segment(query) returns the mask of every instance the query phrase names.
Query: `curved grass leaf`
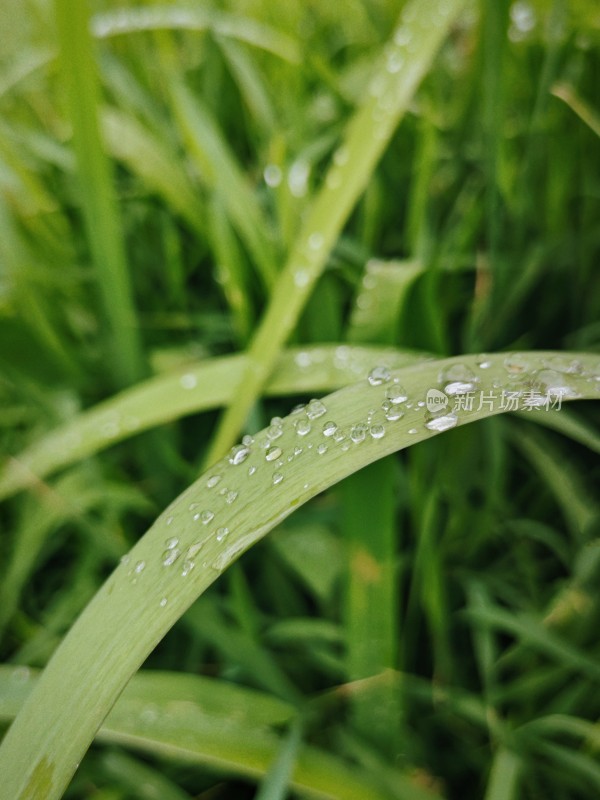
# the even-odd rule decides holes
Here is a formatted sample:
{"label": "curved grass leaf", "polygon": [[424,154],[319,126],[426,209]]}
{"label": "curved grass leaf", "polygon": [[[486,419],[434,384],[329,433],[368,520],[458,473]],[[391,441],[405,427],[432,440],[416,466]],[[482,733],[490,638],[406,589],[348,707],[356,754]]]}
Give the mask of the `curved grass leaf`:
{"label": "curved grass leaf", "polygon": [[[203,591],[246,550],[302,504],[335,483],[377,459],[453,427],[502,413],[501,401],[454,412],[445,409],[430,417],[423,404],[430,388],[455,388],[457,373],[467,382],[489,399],[509,391],[526,401],[535,386],[560,392],[563,399],[598,397],[598,356],[578,353],[579,373],[566,375],[544,368],[551,354],[526,354],[517,358],[485,360],[472,356],[429,362],[394,372],[379,368],[364,379],[298,411],[236,448],[175,500],[114,570],[63,641],[6,736],[0,750],[0,768],[7,797],[17,800],[51,800],[60,797],[102,722],[132,676],[162,637]],[[600,675],[598,665],[522,619],[517,628],[498,611],[495,619],[481,620],[536,640],[536,646],[595,679]],[[403,414],[388,420],[390,396],[396,397],[401,386],[407,397]],[[322,426],[335,422],[337,435],[327,436]]]}
{"label": "curved grass leaf", "polygon": [[[248,362],[245,355],[235,355],[213,359],[150,379],[98,405],[47,435],[22,453],[9,460],[0,471],[0,500],[19,490],[34,485],[57,470],[143,431],[195,412],[216,408],[229,403]],[[273,396],[331,391],[346,385],[360,375],[364,375],[373,362],[396,368],[422,360],[423,356],[375,347],[313,346],[291,349],[281,355],[273,376],[265,388],[265,394]]]}

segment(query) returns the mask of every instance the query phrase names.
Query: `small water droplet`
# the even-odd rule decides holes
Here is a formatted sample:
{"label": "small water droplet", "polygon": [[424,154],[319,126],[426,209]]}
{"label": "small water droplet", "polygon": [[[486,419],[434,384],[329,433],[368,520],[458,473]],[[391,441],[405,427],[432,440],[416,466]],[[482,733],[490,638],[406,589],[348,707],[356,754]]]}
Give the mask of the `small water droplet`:
{"label": "small water droplet", "polygon": [[164,608],[167,604],[168,603],[168,599],[165,597],[163,597],[160,601],[159,603],[160,607]]}
{"label": "small water droplet", "polygon": [[204,546],[207,540],[203,539],[196,542],[191,545],[188,549],[186,555],[187,559],[193,559],[200,551]]}
{"label": "small water droplet", "polygon": [[[230,464],[234,465],[238,465],[244,462],[250,453],[250,448],[244,444],[235,445],[231,450],[228,459]],[[212,485],[216,485],[217,481]]]}
{"label": "small water droplet", "polygon": [[404,56],[397,50],[395,49],[390,51],[387,58],[387,70],[392,74],[396,73],[400,70],[404,63]]}
{"label": "small water droplet", "polygon": [[404,411],[397,405],[388,405],[384,403],[382,407],[384,414],[386,420],[392,422],[396,421],[400,419],[404,416]]}
{"label": "small water droplet", "polygon": [[442,416],[433,417],[425,423],[425,427],[432,431],[441,432],[445,431],[456,426],[458,422],[458,418],[456,414],[452,413],[441,415]]}
{"label": "small water droplet", "polygon": [[191,573],[195,566],[195,562],[188,559],[183,562],[182,567],[181,573],[182,577],[185,577]]}
{"label": "small water droplet", "polygon": [[397,383],[395,383],[386,390],[385,397],[391,404],[396,405],[401,404],[407,401],[408,395],[404,387]]}
{"label": "small water droplet", "polygon": [[220,542],[224,541],[225,539],[229,534],[229,528],[225,527],[222,527],[216,530],[216,539],[219,543]]}
{"label": "small water droplet", "polygon": [[230,489],[225,496],[225,502],[230,505],[236,500],[238,496],[238,492],[231,490]]}
{"label": "small water droplet", "polygon": [[414,435],[418,433],[418,431],[416,428],[412,428],[408,430],[408,432],[409,434]]}
{"label": "small water droplet", "polygon": [[361,424],[354,425],[351,429],[350,436],[351,440],[355,443],[360,443],[365,440],[368,428],[366,424],[360,423]]}
{"label": "small water droplet", "polygon": [[297,287],[301,288],[305,286],[309,283],[310,279],[310,274],[308,270],[302,269],[298,269],[294,274],[294,282]]}
{"label": "small water droplet", "polygon": [[294,426],[296,433],[300,436],[304,436],[308,434],[311,429],[311,425],[308,419],[300,419],[294,422]]}
{"label": "small water droplet", "polygon": [[139,560],[136,564],[134,568],[134,573],[138,574],[142,573],[145,568],[146,565],[144,560]]}
{"label": "small water droplet", "polygon": [[283,433],[282,427],[280,423],[272,423],[268,429],[267,428],[266,434],[269,440],[273,441],[280,437]]}
{"label": "small water droplet", "polygon": [[580,397],[580,393],[575,390],[568,382],[564,373],[549,369],[542,370],[536,375],[537,380],[545,390],[546,394],[550,399],[554,398],[567,399],[574,399]]}
{"label": "small water droplet", "polygon": [[265,458],[268,462],[272,462],[281,456],[282,452],[281,448],[274,446],[276,447],[271,447],[267,450],[265,454]]}
{"label": "small water droplet", "polygon": [[211,522],[214,517],[214,513],[210,510],[204,510],[200,515],[200,519],[203,524],[206,525]]}
{"label": "small water droplet", "polygon": [[273,485],[276,485],[282,482],[284,477],[282,473],[278,472],[275,472],[272,477],[272,481]]}
{"label": "small water droplet", "polygon": [[396,45],[400,47],[405,46],[409,43],[411,39],[411,35],[410,31],[405,26],[401,26],[397,28],[394,34],[394,41]]}
{"label": "small water droplet", "polygon": [[311,250],[316,251],[320,250],[323,246],[324,242],[324,238],[321,233],[315,232],[310,235],[308,239],[308,245]]}
{"label": "small water droplet", "polygon": [[254,465],[253,465],[248,468],[248,475],[250,476],[254,475],[257,469],[258,468]]}
{"label": "small water droplet", "polygon": [[163,554],[162,561],[163,566],[171,566],[178,559],[182,552],[177,548],[167,549]]}
{"label": "small water droplet", "polygon": [[492,365],[492,360],[484,356],[481,356],[477,361],[477,366],[481,369],[489,369]]}
{"label": "small water droplet", "polygon": [[124,554],[120,559],[120,563],[124,565],[128,564],[130,561],[130,555],[128,554]]}
{"label": "small water droplet", "polygon": [[507,372],[512,375],[519,375],[528,371],[532,366],[531,361],[525,356],[518,353],[507,355],[504,361],[504,366]]}
{"label": "small water droplet", "polygon": [[322,443],[318,445],[317,450],[318,455],[322,455],[326,453],[328,449],[326,443]]}
{"label": "small water droplet", "polygon": [[385,434],[385,430],[384,426],[380,424],[370,426],[370,434],[373,439],[379,439],[383,438]]}
{"label": "small water droplet", "polygon": [[338,429],[338,427],[336,423],[332,421],[329,421],[324,424],[322,431],[324,436],[329,437],[334,436],[334,435]]}
{"label": "small water droplet", "polygon": [[264,179],[266,184],[271,188],[276,188],[281,184],[282,178],[282,171],[277,165],[273,164],[268,164],[265,168],[263,174]]}
{"label": "small water droplet", "polygon": [[173,516],[168,516],[165,522],[166,526],[170,526],[172,524],[173,520]]}
{"label": "small water droplet", "polygon": [[384,366],[377,366],[371,370],[368,376],[368,383],[372,386],[378,386],[389,381],[390,379],[390,372],[388,368]]}
{"label": "small water droplet", "polygon": [[306,413],[308,418],[313,421],[318,418],[325,414],[327,410],[324,404],[319,400],[315,399],[311,399],[306,408]]}
{"label": "small water droplet", "polygon": [[179,539],[176,537],[170,537],[165,541],[165,545],[168,550],[174,549],[179,543]]}
{"label": "small water droplet", "polygon": [[197,377],[192,373],[187,373],[182,375],[180,379],[180,384],[183,388],[188,390],[192,389],[196,387],[198,382]]}

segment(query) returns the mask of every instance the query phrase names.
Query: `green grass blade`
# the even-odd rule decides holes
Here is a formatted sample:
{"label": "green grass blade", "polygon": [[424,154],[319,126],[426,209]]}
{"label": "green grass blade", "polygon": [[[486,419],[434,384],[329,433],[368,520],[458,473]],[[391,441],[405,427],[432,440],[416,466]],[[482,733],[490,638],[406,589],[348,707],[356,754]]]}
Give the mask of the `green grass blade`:
{"label": "green grass blade", "polygon": [[276,760],[262,782],[257,792],[255,800],[285,800],[288,788],[301,741],[301,725],[297,720],[291,727]]}
{"label": "green grass blade", "polygon": [[[55,471],[143,431],[192,413],[219,407],[230,401],[247,364],[246,356],[236,355],[218,358],[184,367],[165,375],[158,376],[136,386],[93,408],[48,435],[0,467],[0,499],[9,496],[20,489],[33,486]],[[333,346],[310,346],[289,350],[282,354],[272,377],[265,388],[266,395],[275,396],[324,392],[340,388],[368,371],[370,364],[381,363],[396,368],[423,360],[423,357],[386,348]]]}
{"label": "green grass blade", "polygon": [[249,366],[240,383],[236,397],[223,416],[205,462],[209,464],[223,456],[240,432],[262,388],[272,371],[279,353],[293,329],[311,293],[327,262],[329,254],[365,187],[420,82],[429,68],[453,21],[463,5],[463,0],[412,0],[403,10],[400,23],[386,49],[385,57],[373,77],[367,97],[349,122],[343,142],[335,154],[322,186],[312,204],[283,270],[276,283],[267,309],[248,351]]}
{"label": "green grass blade", "polygon": [[522,769],[522,763],[520,758],[513,752],[503,747],[501,747],[496,754],[493,761],[491,772],[485,794],[484,800],[512,800],[519,797],[519,781]]}
{"label": "green grass blade", "polygon": [[[16,800],[53,800],[60,797],[97,730],[130,679],[163,636],[198,597],[230,564],[299,506],[338,481],[386,455],[436,435],[445,427],[467,424],[503,411],[499,403],[436,417],[433,427],[421,404],[430,388],[446,384],[447,368],[460,362],[481,391],[488,394],[514,384],[510,368],[514,362],[494,359],[482,369],[480,356],[465,356],[460,359],[427,362],[409,370],[394,372],[378,369],[365,379],[307,406],[257,435],[253,441],[237,448],[173,502],[112,573],[65,638],[7,734],[0,749],[0,772],[7,797]],[[596,679],[600,676],[599,664],[542,628],[536,621],[487,608],[480,623],[505,629],[574,669]],[[562,384],[570,397],[597,397],[597,356],[577,354],[583,370]],[[401,380],[411,404],[399,420],[384,419],[386,394],[396,379]],[[546,356],[530,354],[523,387],[527,386],[534,369],[544,367]],[[340,441],[323,435],[323,423],[332,419],[345,436]],[[384,424],[384,435],[374,434],[374,425]]]}
{"label": "green grass blade", "polygon": [[143,373],[142,351],[130,278],[117,205],[114,196],[110,168],[101,142],[98,117],[99,89],[88,26],[87,4],[73,0],[55,0],[56,19],[69,116],[73,129],[73,142],[76,154],[80,193],[86,230],[109,331],[111,362],[117,384],[130,384]]}

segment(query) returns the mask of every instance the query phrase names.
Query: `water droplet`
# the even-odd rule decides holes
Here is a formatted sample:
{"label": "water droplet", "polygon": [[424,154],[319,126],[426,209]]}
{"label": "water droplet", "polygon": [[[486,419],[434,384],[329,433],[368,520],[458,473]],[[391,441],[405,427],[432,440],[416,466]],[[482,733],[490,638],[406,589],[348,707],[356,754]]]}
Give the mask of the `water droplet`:
{"label": "water droplet", "polygon": [[305,286],[309,283],[310,279],[310,274],[308,270],[304,269],[298,269],[294,274],[294,282],[297,287],[301,288]]}
{"label": "water droplet", "polygon": [[382,406],[386,420],[392,422],[396,421],[400,419],[404,416],[404,413],[398,405],[386,405],[385,402]]}
{"label": "water droplet", "polygon": [[[312,362],[311,354],[305,351],[300,351],[302,352],[297,353],[294,359],[296,365],[302,368],[307,368],[311,366]],[[301,405],[298,407],[298,410],[303,410],[305,406]],[[291,412],[295,413],[296,409]]]}
{"label": "water droplet", "polygon": [[200,519],[203,524],[206,525],[211,522],[214,517],[214,513],[210,510],[204,510],[200,515]]}
{"label": "water droplet", "polygon": [[306,408],[306,415],[310,420],[314,420],[320,417],[325,414],[327,410],[324,404],[319,400],[315,399],[311,399]]}
{"label": "water droplet", "polygon": [[273,474],[272,478],[272,482],[275,486],[276,485],[282,482],[284,477],[282,473],[278,472],[277,472]]}
{"label": "water droplet", "polygon": [[120,563],[124,565],[128,564],[130,561],[130,555],[128,554],[124,554],[120,559]]}
{"label": "water droplet", "polygon": [[283,430],[281,424],[271,424],[269,428],[268,428],[266,432],[267,437],[271,442],[277,439],[283,434]]}
{"label": "water droplet", "polygon": [[265,458],[268,462],[272,462],[281,456],[282,452],[281,448],[277,447],[270,447],[265,454]]}
{"label": "water droplet", "polygon": [[298,456],[303,453],[303,448],[299,447],[300,446],[295,446],[293,452],[294,456]]}
{"label": "water droplet", "polygon": [[173,516],[169,516],[166,520],[165,522],[166,526],[170,526],[172,524],[173,520]]}
{"label": "water droplet", "polygon": [[264,179],[266,184],[271,188],[276,188],[281,184],[282,178],[282,171],[277,165],[273,164],[268,164],[265,168],[263,174]]}
{"label": "water droplet", "polygon": [[408,395],[405,389],[399,383],[395,383],[386,390],[385,397],[391,404],[395,405],[403,403],[408,399]]}
{"label": "water droplet", "polygon": [[326,453],[328,449],[326,443],[322,443],[318,445],[317,450],[318,455],[322,455]]}
{"label": "water droplet", "polygon": [[229,534],[229,528],[225,527],[222,527],[216,530],[216,539],[219,543],[220,542],[224,541],[225,539]]}
{"label": "water droplet", "polygon": [[394,49],[388,54],[387,61],[387,70],[392,74],[396,73],[400,70],[404,63],[404,57],[398,50]]}
{"label": "water droplet", "polygon": [[334,436],[334,435],[338,429],[338,427],[336,423],[332,421],[329,421],[324,424],[322,431],[324,436],[329,437]]}
{"label": "water droplet", "polygon": [[320,250],[323,246],[324,242],[324,238],[321,233],[315,232],[310,235],[308,239],[308,245],[311,250],[316,251]]}
{"label": "water droplet", "polygon": [[254,437],[250,435],[247,434],[242,437],[241,443],[245,446],[250,448],[254,443]]}
{"label": "water droplet", "polygon": [[181,573],[182,577],[185,577],[191,573],[195,566],[195,562],[188,559],[183,562],[182,567]]}
{"label": "water droplet", "polygon": [[171,550],[175,548],[179,543],[179,539],[176,537],[170,537],[165,541],[165,545],[168,550]]}
{"label": "water droplet", "polygon": [[492,362],[489,358],[481,356],[477,361],[477,366],[481,369],[488,369],[492,366]]}
{"label": "water droplet", "polygon": [[390,372],[388,368],[384,366],[377,366],[371,370],[368,376],[368,381],[371,386],[378,386],[389,381],[390,379]]}
{"label": "water droplet", "polygon": [[[244,462],[250,453],[250,448],[244,444],[240,444],[233,447],[230,452],[228,460],[230,464],[234,465],[238,465]],[[216,485],[217,481],[212,485]]]}
{"label": "water droplet", "polygon": [[291,194],[295,197],[302,197],[306,194],[308,186],[308,181],[310,170],[309,164],[303,160],[297,160],[292,165],[289,171],[288,178],[288,184]]}
{"label": "water droplet", "polygon": [[188,390],[192,389],[196,387],[198,382],[196,376],[192,373],[186,373],[180,377],[180,384],[183,388]]}
{"label": "water droplet", "polygon": [[299,436],[304,436],[308,434],[311,430],[311,426],[310,422],[306,419],[299,419],[294,423],[294,427],[296,432]]}
{"label": "water droplet", "polygon": [[238,496],[238,492],[231,490],[230,489],[225,496],[225,502],[230,505],[236,500]]}
{"label": "water droplet", "polygon": [[538,382],[541,384],[549,398],[572,399],[580,397],[580,393],[575,390],[567,381],[564,374],[555,370],[541,370],[536,377]]}
{"label": "water droplet", "polygon": [[159,603],[160,607],[164,608],[167,604],[168,603],[168,599],[165,597],[163,597],[160,601]]}
{"label": "water droplet", "polygon": [[409,434],[414,435],[418,433],[418,431],[416,428],[412,428],[408,430],[408,432]]}
{"label": "water droplet", "polygon": [[250,476],[254,475],[257,469],[258,468],[254,465],[253,465],[248,468],[248,475]]}
{"label": "water droplet", "polygon": [[383,438],[385,434],[385,430],[384,426],[380,424],[370,426],[370,434],[373,439],[379,439]]}
{"label": "water droplet", "polygon": [[136,564],[134,568],[134,573],[138,574],[142,573],[146,566],[145,561],[141,560],[136,563]]}
{"label": "water droplet", "polygon": [[171,566],[178,559],[181,554],[180,550],[176,548],[166,550],[163,554],[162,561],[163,566]]}
{"label": "water droplet", "polygon": [[583,370],[581,363],[577,360],[563,356],[554,356],[545,361],[546,366],[552,370],[560,373],[578,375],[582,374]]}
{"label": "water droplet", "polygon": [[351,429],[350,436],[351,440],[355,443],[359,443],[365,440],[368,428],[366,424],[360,423],[361,424],[354,425]]}
{"label": "water droplet", "polygon": [[344,166],[348,161],[349,155],[349,151],[346,145],[342,145],[334,152],[333,159],[334,163],[338,166]]}
{"label": "water droplet", "polygon": [[398,47],[406,46],[410,42],[411,38],[411,33],[405,26],[401,26],[397,28],[394,34],[394,42]]}
{"label": "water droplet", "polygon": [[208,539],[204,539],[196,542],[191,545],[188,549],[186,555],[187,559],[193,559],[204,546],[207,540]]}
{"label": "water droplet", "polygon": [[445,431],[456,426],[458,422],[457,414],[451,413],[440,416],[433,417],[425,423],[425,427],[432,431],[441,432]]}
{"label": "water droplet", "polygon": [[531,361],[526,357],[518,353],[507,355],[504,361],[504,366],[507,372],[512,375],[518,375],[527,372],[532,366]]}
{"label": "water droplet", "polygon": [[442,371],[440,377],[440,381],[444,386],[444,391],[447,395],[452,396],[466,394],[474,391],[478,379],[471,369],[467,366],[463,364],[453,364]]}

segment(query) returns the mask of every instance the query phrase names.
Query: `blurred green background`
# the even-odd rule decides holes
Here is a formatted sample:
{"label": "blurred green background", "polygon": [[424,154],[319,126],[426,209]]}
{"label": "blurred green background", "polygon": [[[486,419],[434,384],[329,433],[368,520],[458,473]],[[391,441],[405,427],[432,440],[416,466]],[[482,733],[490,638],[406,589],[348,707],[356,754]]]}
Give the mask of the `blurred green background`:
{"label": "blurred green background", "polygon": [[[273,286],[354,109],[359,107],[403,5],[392,0],[87,3],[5,0],[0,9],[0,457],[7,462],[62,423],[145,378],[246,348],[267,306]],[[384,797],[407,797],[400,775],[437,798],[594,798],[600,794],[599,596],[598,408],[583,402],[570,414],[570,437],[518,419],[494,419],[449,433],[366,470],[307,505],[224,575],[159,645],[146,667],[196,674],[254,689],[302,707],[305,740],[360,772]],[[469,0],[457,19],[357,204],[290,338],[290,344],[381,344],[443,356],[467,352],[544,349],[597,351],[600,343],[600,10],[596,0]],[[43,666],[70,625],[117,561],[166,505],[196,477],[220,415],[215,411],[192,415],[123,441],[32,485],[0,505],[3,546],[0,620],[2,661],[13,666]],[[87,755],[67,796],[74,798],[271,798],[288,796],[242,766],[184,765],[175,756],[97,746]],[[393,622],[389,675],[369,672],[369,611],[355,608],[362,566],[350,557],[357,543],[372,536],[384,544],[380,567],[393,570],[395,590],[381,616]],[[307,397],[299,392],[255,404],[245,431],[254,432]],[[234,728],[236,700],[225,698],[218,713]]]}

